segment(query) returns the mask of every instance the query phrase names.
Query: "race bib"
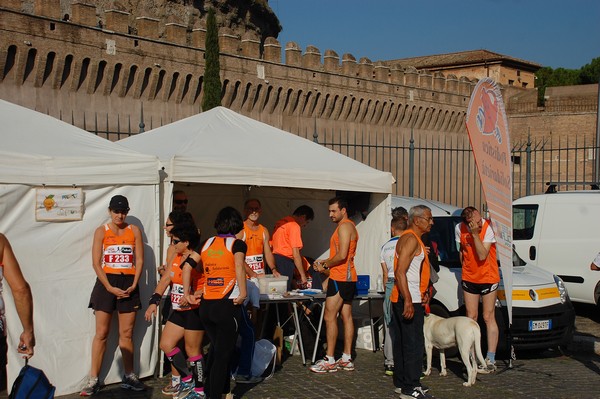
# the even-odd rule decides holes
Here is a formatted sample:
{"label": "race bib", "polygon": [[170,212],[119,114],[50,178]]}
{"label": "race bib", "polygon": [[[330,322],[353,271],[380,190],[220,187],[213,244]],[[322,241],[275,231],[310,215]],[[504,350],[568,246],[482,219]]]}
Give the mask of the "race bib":
{"label": "race bib", "polygon": [[264,258],[262,254],[258,255],[252,255],[246,256],[246,262],[251,269],[257,274],[264,274]]}
{"label": "race bib", "polygon": [[181,308],[180,303],[182,298],[184,294],[184,288],[182,284],[172,284],[171,293],[172,310],[177,310]]}
{"label": "race bib", "polygon": [[110,245],[105,248],[103,257],[104,265],[111,268],[116,269],[129,269],[133,268],[133,245]]}

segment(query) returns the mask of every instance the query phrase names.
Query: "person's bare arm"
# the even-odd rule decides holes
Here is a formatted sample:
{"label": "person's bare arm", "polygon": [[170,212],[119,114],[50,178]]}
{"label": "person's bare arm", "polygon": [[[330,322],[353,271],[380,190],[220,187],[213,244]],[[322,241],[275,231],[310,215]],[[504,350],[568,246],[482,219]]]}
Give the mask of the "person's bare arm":
{"label": "person's bare arm", "polygon": [[300,249],[296,247],[294,247],[293,249],[292,247],[293,259],[294,263],[301,277],[301,282],[303,283],[307,283],[307,278],[303,265],[302,261],[302,257],[300,253]]}
{"label": "person's bare arm", "polygon": [[269,244],[270,236],[269,232],[265,228],[264,232],[263,251],[266,263],[271,270],[273,275],[276,277],[280,277],[281,275],[277,269],[275,259]]}
{"label": "person's bare arm", "polygon": [[18,352],[23,354],[25,358],[30,358],[34,353],[35,340],[33,320],[33,301],[30,287],[23,275],[19,264],[7,238],[2,234],[0,234],[0,261],[4,266],[4,277],[10,288],[14,299],[15,307],[23,328],[17,348]]}
{"label": "person's bare arm", "polygon": [[132,229],[134,233],[135,241],[135,250],[134,248],[135,256],[135,272],[134,281],[132,285],[127,289],[127,293],[133,292],[137,286],[142,272],[144,261],[144,246],[142,236],[140,229],[136,226],[132,224]]}
{"label": "person's bare arm", "polygon": [[245,254],[242,252],[235,252],[234,256],[236,275],[236,280],[238,285],[239,291],[239,296],[233,299],[234,304],[238,305],[242,305],[247,296],[247,283],[246,276],[244,268],[245,260]]}

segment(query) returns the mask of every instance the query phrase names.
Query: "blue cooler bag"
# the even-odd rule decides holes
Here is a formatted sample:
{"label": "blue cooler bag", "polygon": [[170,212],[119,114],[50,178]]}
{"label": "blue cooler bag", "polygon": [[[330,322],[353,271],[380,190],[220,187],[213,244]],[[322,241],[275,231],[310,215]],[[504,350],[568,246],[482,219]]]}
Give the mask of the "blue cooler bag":
{"label": "blue cooler bag", "polygon": [[15,380],[12,387],[9,399],[50,399],[54,398],[56,388],[50,383],[43,371],[34,367],[28,365],[26,359],[26,363]]}

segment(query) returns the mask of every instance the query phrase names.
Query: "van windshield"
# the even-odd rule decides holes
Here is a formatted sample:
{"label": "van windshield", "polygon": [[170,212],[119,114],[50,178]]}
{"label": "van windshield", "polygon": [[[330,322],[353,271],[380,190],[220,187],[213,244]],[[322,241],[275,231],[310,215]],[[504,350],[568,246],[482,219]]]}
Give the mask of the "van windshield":
{"label": "van windshield", "polygon": [[513,240],[529,240],[533,238],[535,224],[538,211],[538,205],[513,205]]}
{"label": "van windshield", "polygon": [[459,268],[461,267],[457,245],[455,238],[455,226],[462,221],[459,216],[451,216],[449,217],[434,217],[434,224],[429,234],[429,239],[431,242],[431,249],[436,254],[440,264],[452,268]]}

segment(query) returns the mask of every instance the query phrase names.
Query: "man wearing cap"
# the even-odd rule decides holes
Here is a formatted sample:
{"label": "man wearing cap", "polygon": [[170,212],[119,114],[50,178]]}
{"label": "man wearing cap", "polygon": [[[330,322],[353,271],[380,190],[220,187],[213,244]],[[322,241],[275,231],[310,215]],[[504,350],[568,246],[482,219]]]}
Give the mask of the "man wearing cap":
{"label": "man wearing cap", "polygon": [[82,396],[90,396],[98,392],[100,385],[99,376],[114,311],[118,310],[119,336],[119,346],[122,354],[124,375],[120,388],[140,391],[146,388],[133,371],[133,342],[132,337],[136,313],[141,307],[138,284],[141,274],[144,259],[142,235],[138,227],[127,223],[125,220],[129,211],[128,199],[121,195],[116,195],[111,198],[108,210],[111,221],[97,228],[94,234],[92,250],[92,265],[98,277],[92,292],[89,305],[94,311],[96,323],[96,331],[92,344],[92,359],[89,377],[80,394]]}

